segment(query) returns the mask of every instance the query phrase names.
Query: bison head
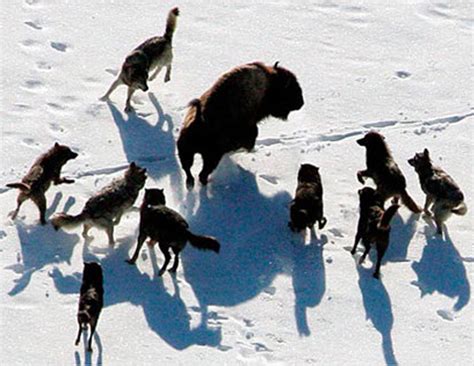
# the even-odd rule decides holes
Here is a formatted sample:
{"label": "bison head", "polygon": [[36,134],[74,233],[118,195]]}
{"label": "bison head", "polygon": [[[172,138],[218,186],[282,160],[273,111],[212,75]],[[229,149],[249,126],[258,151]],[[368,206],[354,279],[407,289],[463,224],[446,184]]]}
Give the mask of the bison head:
{"label": "bison head", "polygon": [[270,95],[271,93],[270,102],[270,114],[275,117],[286,120],[291,111],[298,110],[303,106],[304,102],[301,88],[294,74],[290,71],[284,68],[278,66],[278,62],[273,66],[275,73],[271,85]]}

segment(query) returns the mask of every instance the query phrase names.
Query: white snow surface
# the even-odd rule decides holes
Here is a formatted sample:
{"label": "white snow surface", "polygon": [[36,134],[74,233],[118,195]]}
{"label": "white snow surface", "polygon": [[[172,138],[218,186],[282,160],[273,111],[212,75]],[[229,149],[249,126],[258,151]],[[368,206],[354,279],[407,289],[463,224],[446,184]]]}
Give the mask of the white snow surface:
{"label": "white snow surface", "polygon": [[[290,1],[6,0],[1,2],[1,53],[0,286],[0,356],[2,365],[183,365],[264,364],[383,365],[467,365],[473,362],[473,309],[472,305],[474,184],[473,179],[473,3],[469,1],[370,1],[294,0]],[[158,248],[144,246],[135,267],[124,262],[135,248],[139,216],[136,209],[129,212],[116,229],[117,244],[110,249],[104,232],[93,229],[94,240],[86,246],[79,229],[63,231],[39,225],[37,208],[28,200],[13,223],[7,215],[15,206],[17,191],[4,186],[21,179],[37,156],[49,149],[56,141],[70,146],[80,157],[64,165],[63,175],[76,179],[75,184],[54,186],[48,191],[48,217],[62,210],[76,214],[91,195],[120,174],[131,160],[149,169],[146,187],[164,188],[169,206],[183,214],[195,232],[216,236],[221,242],[221,253],[201,252],[187,245],[176,277],[156,274],[164,259]],[[272,65],[276,60],[296,74],[304,92],[305,106],[284,121],[270,118],[261,123],[256,149],[250,153],[235,153],[223,160],[207,187],[187,191],[174,145],[189,101],[201,95],[222,73],[239,64],[258,60]],[[361,267],[347,250],[352,246],[358,218],[357,171],[365,167],[365,150],[354,141],[372,128],[382,132],[407,180],[409,192],[420,205],[425,201],[417,176],[406,160],[427,146],[435,162],[445,169],[463,189],[469,210],[466,216],[449,218],[445,239],[435,236],[433,223],[402,208],[392,221],[391,244],[385,258],[380,282],[372,278],[374,255]],[[112,104],[97,101],[113,80],[126,54],[148,37],[163,34],[167,11],[177,4],[181,11],[174,39],[174,62],[170,83],[163,83],[164,72],[151,84],[149,93],[137,92],[134,98],[136,114],[123,113],[126,90],[122,85],[111,97]],[[324,187],[326,227],[314,236],[293,234],[288,228],[288,207],[296,186],[296,175],[301,162],[319,165]],[[91,353],[73,343],[77,332],[76,316],[83,261],[100,261],[104,270],[105,303]],[[134,206],[140,206],[142,192]]]}

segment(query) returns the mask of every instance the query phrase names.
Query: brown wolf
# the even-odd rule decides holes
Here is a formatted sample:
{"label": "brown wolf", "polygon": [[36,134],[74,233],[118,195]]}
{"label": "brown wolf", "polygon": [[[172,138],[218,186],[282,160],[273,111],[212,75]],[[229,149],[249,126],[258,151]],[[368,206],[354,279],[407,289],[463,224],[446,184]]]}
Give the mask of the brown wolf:
{"label": "brown wolf", "polygon": [[79,325],[79,330],[76,338],[75,345],[79,344],[81,335],[83,329],[87,329],[88,324],[90,327],[90,333],[87,351],[92,352],[91,343],[103,305],[103,296],[104,292],[103,287],[103,275],[101,266],[97,263],[84,263],[84,268],[77,316],[77,320]]}
{"label": "brown wolf", "polygon": [[135,201],[139,192],[143,187],[147,178],[146,173],[146,169],[137,166],[133,161],[129,166],[123,177],[115,180],[101,190],[87,201],[81,213],[75,216],[64,213],[57,214],[51,221],[56,230],[62,227],[73,227],[84,223],[83,236],[87,238],[89,229],[93,226],[97,226],[106,230],[110,245],[114,245],[114,235],[113,237],[114,226],[119,224],[121,217],[125,211],[131,207]]}
{"label": "brown wolf", "polygon": [[298,110],[303,106],[304,102],[301,88],[294,74],[277,63],[272,67],[259,62],[255,62],[236,67],[220,77],[213,86],[198,99],[192,100],[184,121],[177,143],[180,162],[186,174],[188,189],[194,185],[194,179],[191,170],[195,154],[200,153],[203,159],[203,168],[199,175],[200,182],[204,185],[208,183],[208,176],[213,172],[224,154],[242,148],[250,151],[254,148],[258,132],[257,123],[266,117],[271,116],[282,119],[286,119],[291,111]]}
{"label": "brown wolf", "polygon": [[[125,111],[130,113],[133,109],[131,106],[131,99],[134,92],[138,89],[140,89],[146,92],[148,89],[147,80],[153,81],[164,66],[167,68],[164,81],[167,82],[170,80],[173,56],[172,49],[172,40],[176,25],[178,15],[180,10],[176,7],[169,11],[164,35],[153,37],[147,40],[134,49],[126,58],[122,66],[120,74],[103,97],[99,98],[103,101],[108,100],[109,96],[119,85],[124,84],[128,86],[128,91]],[[154,71],[150,78],[148,74]]]}
{"label": "brown wolf", "polygon": [[317,220],[318,221],[320,230],[324,227],[327,221],[323,214],[323,189],[319,172],[319,168],[309,164],[302,164],[299,170],[297,179],[298,183],[294,199],[291,204],[290,209],[290,218],[289,227],[294,231],[301,231],[307,228],[312,228]]}
{"label": "brown wolf", "polygon": [[158,242],[160,249],[165,257],[165,261],[159,272],[160,277],[165,272],[171,258],[169,251],[170,247],[175,255],[174,263],[169,271],[173,273],[177,270],[179,263],[179,254],[188,241],[195,247],[202,250],[211,250],[218,253],[220,249],[220,244],[215,238],[193,234],[189,229],[189,226],[183,217],[175,211],[165,206],[165,197],[162,189],[146,189],[144,199],[140,211],[140,218],[139,235],[136,249],[131,259],[126,261],[130,264],[134,264],[138,257],[141,247],[148,236],[152,243]]}
{"label": "brown wolf", "polygon": [[365,183],[364,178],[369,177],[373,179],[377,187],[377,191],[384,201],[393,197],[396,204],[401,196],[403,204],[407,206],[413,213],[420,213],[421,209],[408,194],[406,190],[406,181],[403,174],[394,160],[383,136],[379,132],[371,131],[362,138],[356,141],[360,145],[366,147],[366,158],[367,170],[357,171],[357,178],[363,184]]}
{"label": "brown wolf", "polygon": [[78,154],[72,151],[69,147],[56,143],[51,149],[37,158],[28,172],[23,178],[20,183],[11,183],[6,185],[8,187],[21,189],[17,199],[17,208],[9,215],[15,219],[23,202],[30,198],[35,203],[39,210],[40,214],[40,221],[42,225],[46,224],[46,220],[45,216],[47,203],[45,194],[52,182],[56,185],[64,183],[69,184],[74,183],[73,179],[61,178],[61,169],[68,161],[76,158]]}
{"label": "brown wolf", "polygon": [[428,149],[424,149],[423,153],[416,153],[414,157],[408,160],[408,163],[413,166],[418,174],[422,190],[426,195],[426,199],[424,207],[424,213],[431,217],[433,213],[429,210],[432,207],[434,214],[434,218],[437,228],[437,233],[442,234],[442,223],[447,220],[452,213],[459,215],[465,215],[467,212],[467,207],[464,201],[464,196],[459,187],[451,177],[443,170],[440,167],[434,166],[430,158]]}
{"label": "brown wolf", "polygon": [[363,263],[371,248],[374,243],[377,251],[377,258],[376,267],[373,276],[379,279],[380,271],[381,261],[389,244],[390,222],[400,206],[396,204],[392,205],[384,212],[384,200],[377,191],[369,187],[365,187],[358,191],[360,202],[360,216],[354,244],[350,254],[354,255],[359,242],[361,239],[365,249],[359,263]]}

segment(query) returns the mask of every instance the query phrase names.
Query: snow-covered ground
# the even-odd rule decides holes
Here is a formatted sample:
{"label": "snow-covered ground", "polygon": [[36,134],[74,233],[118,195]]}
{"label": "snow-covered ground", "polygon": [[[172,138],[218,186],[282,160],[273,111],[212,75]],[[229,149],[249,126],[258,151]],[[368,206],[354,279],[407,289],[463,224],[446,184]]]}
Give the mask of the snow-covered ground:
{"label": "snow-covered ground", "polygon": [[[469,1],[273,1],[35,0],[5,0],[1,2],[1,57],[0,282],[0,357],[2,365],[136,364],[267,364],[379,365],[383,364],[464,365],[473,362],[473,309],[471,300],[474,193],[473,170],[473,3]],[[146,187],[164,187],[169,206],[183,213],[194,231],[216,236],[223,246],[219,255],[186,247],[177,275],[156,276],[163,259],[158,249],[144,248],[135,267],[124,262],[135,247],[139,213],[131,211],[116,229],[117,245],[109,249],[105,233],[94,230],[95,239],[86,246],[79,229],[55,232],[51,226],[40,227],[36,208],[29,200],[14,223],[6,215],[14,208],[17,192],[4,185],[21,179],[35,158],[58,141],[70,146],[81,155],[62,170],[77,183],[52,187],[48,193],[48,217],[59,210],[77,214],[90,195],[122,173],[128,162],[135,161],[150,171]],[[189,100],[200,95],[224,72],[237,65],[257,60],[272,64],[278,60],[297,75],[304,92],[305,105],[285,122],[271,118],[262,123],[255,153],[235,153],[221,163],[207,189],[186,190],[174,144]],[[371,277],[373,256],[361,268],[347,250],[352,245],[358,216],[356,171],[365,167],[365,150],[354,141],[372,128],[383,133],[408,181],[408,192],[422,205],[424,198],[415,173],[406,160],[427,146],[433,158],[462,186],[470,212],[464,217],[453,216],[448,222],[445,240],[435,236],[432,223],[402,207],[392,223],[391,242],[379,282]],[[97,101],[113,80],[126,54],[144,39],[163,32],[167,11],[177,4],[181,11],[174,39],[174,62],[171,82],[163,84],[164,74],[150,84],[150,93],[135,93],[136,115],[123,114],[126,87],[117,89],[110,105]],[[287,227],[289,202],[295,190],[298,166],[305,161],[319,166],[323,180],[327,226],[313,238],[292,234]],[[105,271],[105,303],[91,355],[75,345],[77,301],[84,259],[100,261]]]}

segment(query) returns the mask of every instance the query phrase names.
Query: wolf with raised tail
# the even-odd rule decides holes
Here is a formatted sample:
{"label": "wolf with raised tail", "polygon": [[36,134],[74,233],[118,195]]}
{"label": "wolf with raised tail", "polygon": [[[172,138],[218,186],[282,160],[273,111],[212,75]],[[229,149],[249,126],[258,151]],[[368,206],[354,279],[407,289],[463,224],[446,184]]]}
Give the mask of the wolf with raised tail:
{"label": "wolf with raised tail", "polygon": [[[134,92],[139,89],[145,92],[148,90],[147,80],[151,81],[155,79],[163,67],[166,67],[165,82],[170,82],[173,56],[172,47],[172,40],[180,10],[176,7],[169,11],[166,26],[165,33],[161,36],[156,36],[148,39],[133,50],[126,58],[122,66],[120,74],[110,87],[106,94],[99,100],[107,101],[112,92],[120,85],[124,84],[128,86],[128,90],[126,102],[125,112],[130,112],[134,109],[131,105],[131,99]],[[150,72],[152,74],[149,78]]]}

